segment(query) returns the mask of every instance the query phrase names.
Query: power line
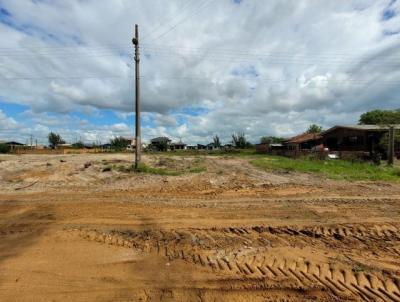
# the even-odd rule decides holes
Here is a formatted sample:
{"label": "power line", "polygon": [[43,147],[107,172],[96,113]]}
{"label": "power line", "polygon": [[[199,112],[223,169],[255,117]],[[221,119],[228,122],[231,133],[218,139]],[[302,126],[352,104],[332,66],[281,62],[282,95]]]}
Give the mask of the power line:
{"label": "power line", "polygon": [[165,19],[165,22],[161,23],[161,22],[151,30],[147,33],[146,33],[142,39],[143,40],[150,36],[161,28],[162,28],[168,24],[168,23],[176,18],[185,11],[186,8],[196,1],[197,0],[193,0],[186,2],[186,3],[183,7],[182,6],[178,13]]}
{"label": "power line", "polygon": [[[179,76],[161,76],[151,77],[141,76],[140,78],[148,81],[157,80],[176,80],[199,81],[204,81],[208,83],[213,82],[214,84],[223,85],[223,83],[230,80],[247,81],[251,80],[252,82],[289,83],[299,83],[297,78],[287,79],[273,79],[264,77],[244,78],[233,77],[231,78],[227,78],[222,82],[217,78],[213,77],[201,77]],[[1,80],[11,81],[18,80],[40,81],[45,80],[71,80],[94,79],[131,79],[135,76],[63,76],[44,76],[42,77],[23,77],[1,78]],[[321,82],[331,82],[335,84],[343,84],[350,83],[357,85],[374,84],[385,85],[392,84],[396,85],[400,83],[400,79],[378,79],[374,78],[366,79],[353,78],[341,79],[317,79]],[[308,79],[307,84],[312,85],[312,79]]]}
{"label": "power line", "polygon": [[[142,43],[142,48],[152,50],[176,50],[181,52],[184,51],[191,53],[201,52],[213,50],[218,53],[225,53],[237,55],[256,56],[276,55],[289,56],[304,56],[335,57],[354,57],[354,50],[351,52],[329,52],[325,53],[308,51],[304,54],[298,52],[294,53],[289,51],[266,50],[265,52],[254,52],[254,50],[241,50],[225,48],[207,47],[182,47],[174,45],[163,45],[147,43]],[[61,54],[65,54],[65,51],[68,50],[67,54],[71,54],[75,55],[77,51],[95,52],[98,51],[111,51],[126,50],[130,52],[130,47],[126,43],[122,44],[116,43],[112,44],[100,46],[99,45],[93,46],[65,46],[43,47],[31,46],[7,48],[0,48],[0,55],[9,56],[11,57],[17,55],[27,55],[27,52],[31,53],[35,50],[38,54],[45,55],[50,55],[52,50],[61,51]],[[1,51],[1,49],[10,50],[7,52]],[[39,52],[42,50],[47,50],[47,52]],[[364,50],[370,51],[370,47]]]}
{"label": "power line", "polygon": [[150,41],[159,39],[175,29],[176,27],[187,20],[188,18],[197,14],[201,11],[201,9],[208,5],[210,2],[211,4],[211,0],[206,0],[199,3],[201,4],[197,6],[195,10],[194,10],[182,19],[176,23],[168,29],[157,36],[150,39]]}
{"label": "power line", "polygon": [[[342,64],[357,63],[367,59],[363,58],[349,58],[337,56],[330,58],[325,55],[321,54],[320,57],[316,56],[309,58],[304,55],[290,55],[275,53],[256,54],[254,53],[242,53],[238,52],[234,53],[227,53],[216,50],[215,51],[208,49],[208,52],[204,53],[192,52],[175,52],[154,48],[144,47],[144,53],[148,55],[155,55],[158,57],[178,57],[184,59],[190,58],[205,59],[216,62],[224,62],[228,61],[237,62],[265,62],[274,64],[289,64],[308,65],[315,64],[323,66],[328,66]],[[119,56],[119,59],[125,58],[128,60],[132,59],[132,54],[116,54],[109,51],[105,51],[101,52],[81,53],[58,53],[54,54],[46,53],[40,53],[28,55],[29,56],[18,54],[2,56],[11,59],[13,58],[19,61],[31,60],[38,57],[42,58],[79,59],[83,57],[96,58],[94,57]],[[388,57],[382,58],[374,58],[367,64],[393,64],[398,62],[398,58]]]}

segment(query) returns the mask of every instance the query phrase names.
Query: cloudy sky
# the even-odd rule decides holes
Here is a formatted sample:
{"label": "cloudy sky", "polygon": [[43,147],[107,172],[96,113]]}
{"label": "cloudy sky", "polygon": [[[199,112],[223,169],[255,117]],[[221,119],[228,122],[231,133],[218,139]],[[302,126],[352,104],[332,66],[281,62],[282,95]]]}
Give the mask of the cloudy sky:
{"label": "cloudy sky", "polygon": [[341,0],[335,1],[307,0],[170,0],[0,0],[0,139],[26,141],[31,135],[41,143],[46,143],[49,131],[60,133],[67,141],[106,142],[113,136],[133,134],[134,88],[134,71],[132,38],[135,23],[139,24],[141,38],[142,128],[144,140],[163,135],[190,143],[210,141],[216,133],[224,142],[228,142],[233,132],[243,131],[252,142],[258,142],[260,136],[269,135],[289,136],[300,133],[311,123],[317,123],[326,128],[336,124],[356,123],[361,112],[377,108],[392,109],[400,107],[400,1]]}

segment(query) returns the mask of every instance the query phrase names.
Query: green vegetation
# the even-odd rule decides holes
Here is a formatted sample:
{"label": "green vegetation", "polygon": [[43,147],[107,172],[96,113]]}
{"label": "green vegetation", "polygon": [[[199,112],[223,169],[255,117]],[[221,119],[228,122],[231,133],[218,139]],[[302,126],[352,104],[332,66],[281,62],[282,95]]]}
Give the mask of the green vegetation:
{"label": "green vegetation", "polygon": [[[373,110],[362,114],[359,120],[359,124],[369,124],[387,126],[393,124],[400,124],[400,109],[395,110]],[[379,145],[382,149],[386,149],[388,145],[388,134],[387,132],[382,135]],[[396,146],[400,145],[400,131],[396,130],[395,133],[395,142]]]}
{"label": "green vegetation", "polygon": [[52,149],[56,148],[59,144],[65,144],[65,142],[60,135],[52,132],[50,132],[48,136],[48,138],[49,144]]}
{"label": "green vegetation", "polygon": [[280,144],[288,140],[282,137],[269,136],[265,136],[260,138],[260,143],[269,144]]}
{"label": "green vegetation", "polygon": [[159,175],[163,175],[176,176],[182,174],[181,172],[166,169],[162,168],[157,168],[151,167],[143,163],[141,163],[136,171],[136,172],[143,173],[155,174]]}
{"label": "green vegetation", "polygon": [[220,139],[218,135],[215,135],[213,139],[213,143],[215,148],[220,148],[221,146],[221,144]]}
{"label": "green vegetation", "polygon": [[155,167],[142,163],[141,162],[137,170],[134,169],[133,165],[119,164],[110,164],[106,162],[103,162],[104,167],[100,170],[103,172],[117,171],[123,173],[128,173],[132,172],[145,173],[160,175],[176,176],[181,175],[187,173],[199,173],[204,172],[208,169],[201,164],[204,162],[204,158],[197,158],[192,162],[194,163],[187,166],[183,165],[179,166],[179,161],[175,162],[172,158],[170,163],[168,158],[162,158],[157,164],[164,163],[159,167]]}
{"label": "green vegetation", "polygon": [[321,126],[315,124],[311,124],[306,131],[306,133],[321,133],[323,129],[322,128]]}
{"label": "green vegetation", "polygon": [[208,170],[204,167],[200,166],[198,167],[194,167],[189,169],[189,172],[192,173],[198,173],[205,172]]}
{"label": "green vegetation", "polygon": [[327,161],[312,159],[293,159],[277,156],[264,156],[261,158],[257,158],[249,161],[255,166],[268,170],[294,171],[305,172],[311,172],[320,174],[328,178],[335,179],[358,180],[383,180],[400,181],[400,169],[396,168],[381,166],[375,166],[369,163],[363,163],[340,160],[325,160]]}
{"label": "green vegetation", "polygon": [[110,140],[111,148],[115,150],[125,150],[128,146],[130,143],[130,141],[122,137],[116,137]]}
{"label": "green vegetation", "polygon": [[76,149],[79,149],[84,148],[84,143],[81,141],[77,141],[77,142],[72,144],[72,147]]}
{"label": "green vegetation", "polygon": [[243,131],[238,133],[233,133],[232,136],[232,142],[233,146],[237,149],[244,149],[249,148],[251,147],[251,143],[247,141],[247,140]]}
{"label": "green vegetation", "polygon": [[11,147],[8,145],[4,144],[0,144],[0,153],[5,154],[5,153],[9,153],[11,151]]}
{"label": "green vegetation", "polygon": [[396,109],[398,110],[374,110],[366,112],[361,115],[359,120],[359,124],[366,124],[381,125],[396,124],[400,124],[400,109]]}

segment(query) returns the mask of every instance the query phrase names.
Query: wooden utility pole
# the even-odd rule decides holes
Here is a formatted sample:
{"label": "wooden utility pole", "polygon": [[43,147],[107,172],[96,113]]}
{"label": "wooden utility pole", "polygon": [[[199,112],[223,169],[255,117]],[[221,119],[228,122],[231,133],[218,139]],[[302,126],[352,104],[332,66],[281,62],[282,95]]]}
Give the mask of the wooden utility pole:
{"label": "wooden utility pole", "polygon": [[388,144],[388,165],[391,166],[393,165],[394,161],[394,127],[392,126],[389,127]]}
{"label": "wooden utility pole", "polygon": [[135,37],[131,40],[135,47],[135,56],[134,61],[135,59],[135,169],[138,169],[141,157],[141,134],[140,111],[140,81],[139,64],[140,60],[139,53],[139,37],[138,26],[136,23],[135,28]]}

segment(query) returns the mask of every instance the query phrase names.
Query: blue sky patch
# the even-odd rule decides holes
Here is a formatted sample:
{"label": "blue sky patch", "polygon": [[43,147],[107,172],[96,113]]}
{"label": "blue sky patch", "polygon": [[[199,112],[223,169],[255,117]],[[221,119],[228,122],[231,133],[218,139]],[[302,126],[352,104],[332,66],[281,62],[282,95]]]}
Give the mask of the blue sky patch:
{"label": "blue sky patch", "polygon": [[382,20],[385,21],[389,20],[396,16],[396,12],[395,9],[392,8],[392,6],[396,1],[397,0],[392,0],[383,11],[382,16]]}
{"label": "blue sky patch", "polygon": [[0,110],[2,110],[6,115],[11,117],[16,118],[22,113],[29,109],[29,106],[11,103],[5,102],[0,99]]}
{"label": "blue sky patch", "polygon": [[112,110],[106,109],[99,109],[97,114],[84,114],[79,112],[75,112],[71,113],[71,115],[80,119],[85,120],[94,125],[110,125],[123,122],[122,121],[122,119],[115,114]]}
{"label": "blue sky patch", "polygon": [[388,30],[384,30],[383,33],[383,35],[388,36],[396,35],[400,33],[400,30],[394,31]]}
{"label": "blue sky patch", "polygon": [[394,9],[388,8],[390,9],[385,9],[382,15],[382,20],[384,20],[385,21],[390,19],[394,17],[395,15],[396,17],[396,11]]}
{"label": "blue sky patch", "polygon": [[178,109],[171,112],[173,114],[182,114],[192,116],[198,116],[207,114],[209,111],[209,109],[202,107],[185,107]]}
{"label": "blue sky patch", "polygon": [[46,42],[47,41],[56,42],[60,44],[63,44],[61,40],[57,36],[50,32],[48,32],[39,27],[32,24],[26,24],[18,22],[8,10],[3,7],[0,7],[0,23],[1,23],[16,30],[24,33],[30,36],[35,36]]}
{"label": "blue sky patch", "polygon": [[2,7],[0,7],[0,19],[4,18],[8,18],[12,16],[10,12],[9,11]]}

